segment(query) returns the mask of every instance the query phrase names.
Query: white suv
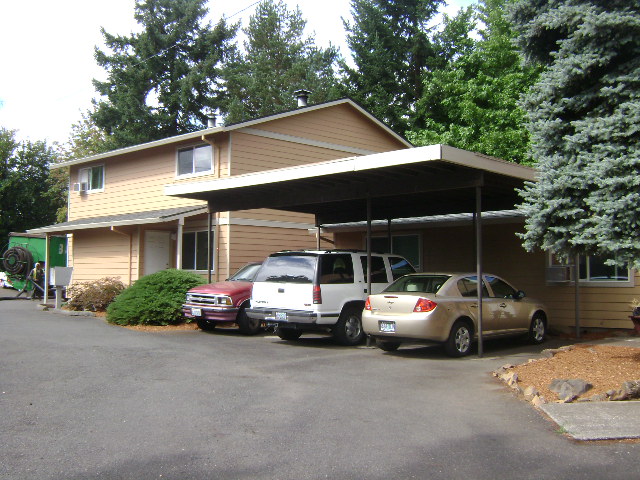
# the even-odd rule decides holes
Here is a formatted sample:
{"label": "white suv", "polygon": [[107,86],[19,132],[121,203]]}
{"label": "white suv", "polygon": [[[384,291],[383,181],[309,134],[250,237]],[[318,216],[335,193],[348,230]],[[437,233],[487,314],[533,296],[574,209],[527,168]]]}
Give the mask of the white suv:
{"label": "white suv", "polygon": [[[285,251],[272,254],[264,262],[254,281],[250,307],[245,311],[249,317],[263,321],[269,326],[275,326],[277,335],[286,340],[295,340],[305,331],[330,331],[338,342],[344,345],[354,345],[360,343],[365,335],[362,328],[361,317],[365,301],[369,293],[367,289],[367,252],[342,250],[320,251],[306,251]],[[398,255],[372,253],[371,293],[378,293],[390,283],[401,276],[416,271],[406,259]]]}

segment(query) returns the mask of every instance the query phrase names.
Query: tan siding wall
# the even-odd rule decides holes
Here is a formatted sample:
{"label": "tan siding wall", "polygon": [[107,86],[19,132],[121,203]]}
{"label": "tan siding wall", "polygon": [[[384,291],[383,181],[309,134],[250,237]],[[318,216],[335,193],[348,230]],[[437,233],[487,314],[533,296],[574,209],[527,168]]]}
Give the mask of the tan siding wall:
{"label": "tan siding wall", "polygon": [[199,181],[217,178],[218,165],[221,176],[228,176],[228,134],[220,139],[213,139],[216,146],[214,150],[214,174],[176,179],[176,150],[183,146],[202,144],[199,141],[160,147],[117,157],[71,168],[71,183],[77,182],[79,168],[103,164],[105,168],[104,192],[80,194],[72,192],[70,200],[69,220],[131,213],[205,204],[201,201],[164,196],[164,186],[169,184]]}
{"label": "tan siding wall", "polygon": [[[281,250],[312,249],[316,248],[317,242],[315,235],[310,235],[307,230],[280,228],[258,227],[231,225],[232,238],[231,255],[231,271],[233,272],[248,262],[255,261],[260,261],[270,254]],[[323,241],[320,248],[332,248],[332,244]]]}
{"label": "tan siding wall", "polygon": [[[172,146],[110,159],[105,162],[95,162],[94,165],[105,164],[105,179],[103,192],[80,194],[72,192],[70,200],[69,220],[114,215],[195,205],[203,205],[201,201],[164,196],[164,186],[175,181],[175,155],[176,147]],[[71,167],[71,183],[76,183],[79,167]]]}
{"label": "tan siding wall", "polygon": [[296,223],[307,224],[313,226],[315,225],[315,218],[313,215],[294,212],[290,212],[282,210],[266,209],[255,209],[251,210],[246,210],[230,212],[230,218],[235,219],[252,219],[266,221],[293,222]]}
{"label": "tan siding wall", "polygon": [[[407,147],[381,128],[375,125],[371,121],[350,105],[343,104],[333,107],[314,111],[265,123],[255,127],[273,132],[311,139],[324,142],[349,146],[378,152],[395,150]],[[347,154],[341,157],[351,156]]]}
{"label": "tan siding wall", "polygon": [[232,151],[231,174],[236,175],[281,168],[330,160],[349,157],[354,154],[323,148],[294,143],[237,132],[233,132],[232,137]]}
{"label": "tan siding wall", "polygon": [[[483,229],[484,271],[504,277],[516,287],[545,303],[549,312],[549,322],[552,327],[566,329],[575,326],[575,286],[571,284],[546,284],[546,255],[540,252],[528,253],[522,248],[520,240],[515,233],[522,230],[522,225],[503,225],[485,225]],[[475,271],[476,267],[473,225],[433,228],[422,229],[422,264],[425,271]],[[633,298],[640,298],[640,277],[636,274],[635,287],[603,287],[580,285],[580,325],[585,328],[634,328],[629,318],[630,310],[629,304]],[[362,248],[364,234],[352,232],[335,233],[336,248]],[[404,233],[395,230],[394,234]]]}
{"label": "tan siding wall", "polygon": [[79,231],[74,233],[73,244],[73,282],[94,281],[106,277],[119,277],[121,281],[128,285],[130,268],[129,258],[130,244],[128,237],[111,231],[107,229],[97,229],[86,231]]}

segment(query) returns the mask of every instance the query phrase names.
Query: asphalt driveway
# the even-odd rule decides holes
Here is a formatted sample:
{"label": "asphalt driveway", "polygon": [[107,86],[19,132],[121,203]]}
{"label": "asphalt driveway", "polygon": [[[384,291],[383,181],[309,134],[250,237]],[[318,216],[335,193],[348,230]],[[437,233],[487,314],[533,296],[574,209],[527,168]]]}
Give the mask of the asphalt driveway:
{"label": "asphalt driveway", "polygon": [[107,324],[99,318],[72,317],[36,310],[33,301],[0,301],[0,479],[9,479],[365,479],[479,479],[636,478],[640,444],[610,442],[593,444],[570,441],[551,423],[504,387],[488,373],[506,362],[520,363],[542,348],[519,343],[486,343],[484,358],[448,359],[439,347],[405,349],[389,354],[374,348],[342,348],[319,336],[288,344],[273,336],[244,337],[230,332],[208,334],[200,331],[165,333],[136,332]]}

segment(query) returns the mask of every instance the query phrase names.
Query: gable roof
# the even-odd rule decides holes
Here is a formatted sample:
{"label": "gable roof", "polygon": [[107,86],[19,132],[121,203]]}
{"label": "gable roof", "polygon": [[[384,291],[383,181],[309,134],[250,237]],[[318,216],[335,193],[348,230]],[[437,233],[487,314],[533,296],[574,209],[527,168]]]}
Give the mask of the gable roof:
{"label": "gable roof", "polygon": [[217,133],[230,132],[289,117],[345,104],[350,105],[374,124],[407,147],[414,147],[411,143],[395,132],[383,122],[375,117],[354,101],[348,98],[317,104],[246,121],[223,126],[208,128],[176,136],[123,148],[112,151],[59,163],[51,165],[51,169],[62,168],[135,152],[157,147],[199,138],[203,136]]}

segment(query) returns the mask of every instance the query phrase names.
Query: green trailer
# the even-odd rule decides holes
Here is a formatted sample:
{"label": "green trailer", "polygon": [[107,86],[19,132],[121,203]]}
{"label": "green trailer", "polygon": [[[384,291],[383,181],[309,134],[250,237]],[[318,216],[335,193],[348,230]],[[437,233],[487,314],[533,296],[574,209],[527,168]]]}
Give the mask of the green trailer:
{"label": "green trailer", "polygon": [[[34,267],[35,263],[39,262],[44,266],[46,262],[46,236],[41,234],[15,233],[11,232],[9,238],[9,242],[7,247],[0,258],[0,271],[5,272],[12,286],[19,291],[29,291],[33,289],[33,285],[28,280],[29,274]],[[67,263],[67,236],[49,236],[49,267],[65,267]]]}

